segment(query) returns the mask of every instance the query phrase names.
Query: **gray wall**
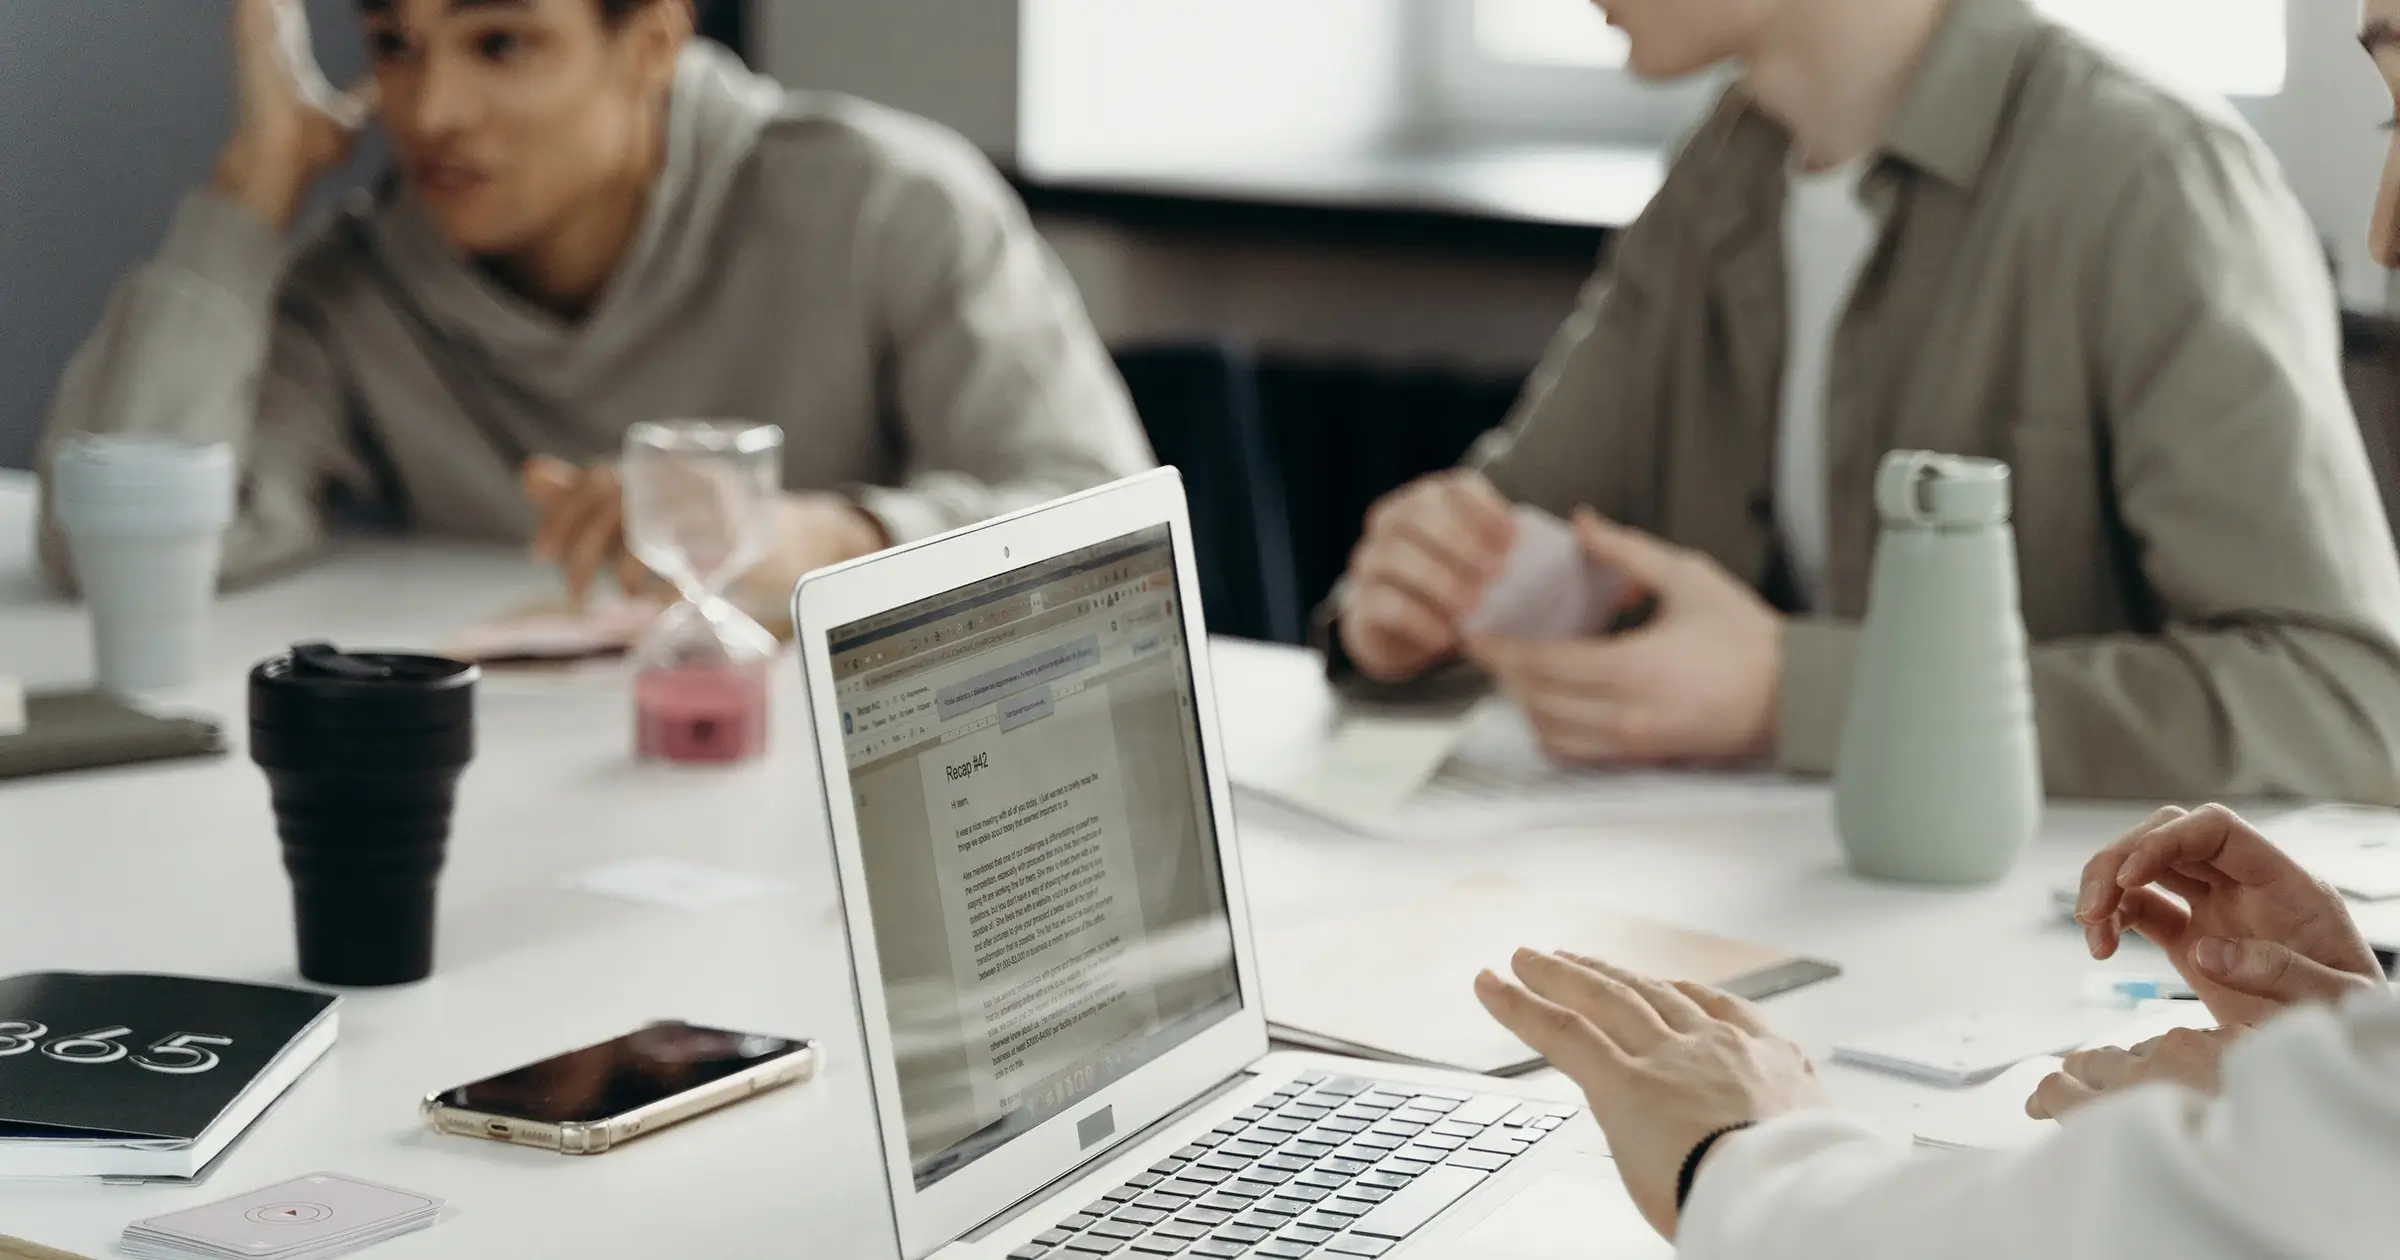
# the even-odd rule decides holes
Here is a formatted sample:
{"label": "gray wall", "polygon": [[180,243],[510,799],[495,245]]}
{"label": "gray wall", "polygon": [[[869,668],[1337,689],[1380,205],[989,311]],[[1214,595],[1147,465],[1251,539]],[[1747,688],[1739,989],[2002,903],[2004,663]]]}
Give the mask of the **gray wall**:
{"label": "gray wall", "polygon": [[939,121],[965,135],[1001,162],[1014,160],[1020,131],[1020,0],[753,0],[751,37],[762,69],[791,86],[853,94]]}
{"label": "gray wall", "polygon": [[[205,179],[232,120],[227,0],[0,0],[0,467],[28,467],[42,414],[69,355],[97,320],[112,284],[154,250],[182,191]],[[349,0],[309,0],[322,61],[336,83],[348,83],[364,64]]]}

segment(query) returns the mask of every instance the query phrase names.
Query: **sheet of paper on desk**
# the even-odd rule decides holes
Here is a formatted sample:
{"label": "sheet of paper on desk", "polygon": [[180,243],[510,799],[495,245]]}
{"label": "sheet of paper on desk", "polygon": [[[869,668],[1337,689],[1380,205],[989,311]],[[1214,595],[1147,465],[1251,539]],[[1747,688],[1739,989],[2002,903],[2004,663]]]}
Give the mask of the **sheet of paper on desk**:
{"label": "sheet of paper on desk", "polygon": [[669,859],[635,859],[575,874],[564,883],[570,889],[635,903],[695,912],[728,908],[766,898],[786,889],[786,884],[743,872],[706,867]]}
{"label": "sheet of paper on desk", "polygon": [[1911,1123],[1917,1144],[1933,1148],[1956,1150],[2009,1150],[2035,1143],[2058,1131],[2056,1121],[2034,1119],[2026,1114],[2025,1104],[2042,1080],[2060,1068],[2062,1060],[2055,1056],[2043,1056],[2023,1061],[2010,1070],[1972,1090],[1936,1096],[1920,1106]]}
{"label": "sheet of paper on desk", "polygon": [[2261,829],[2317,877],[2354,899],[2376,901],[2400,898],[2400,811],[2336,805],[2309,808],[2271,821]]}
{"label": "sheet of paper on desk", "polygon": [[494,667],[554,666],[622,657],[658,617],[664,606],[652,600],[609,599],[578,606],[562,598],[543,598],[509,610],[463,630],[437,647],[445,655]]}
{"label": "sheet of paper on desk", "polygon": [[1290,1043],[1390,1060],[1502,1074],[1538,1067],[1540,1060],[1485,1015],[1473,994],[1473,976],[1486,967],[1504,971],[1518,946],[1569,949],[1664,977],[1709,983],[1757,999],[1838,974],[1838,968],[1781,951],[1632,918],[1493,877],[1473,880],[1418,902],[1259,931],[1259,954],[1271,1033]]}
{"label": "sheet of paper on desk", "polygon": [[1386,828],[1431,780],[1471,726],[1473,710],[1451,705],[1418,712],[1399,708],[1354,708],[1345,712],[1312,761],[1282,766],[1243,785],[1351,828],[1372,833]]}
{"label": "sheet of paper on desk", "polygon": [[2076,1049],[2089,1049],[2112,1046],[2129,1048],[2177,1029],[2204,1029],[2216,1027],[2217,1022],[2204,1003],[2193,1000],[2160,999],[2141,1002],[2130,1015],[2124,1015],[2105,1032],[2079,1045]]}
{"label": "sheet of paper on desk", "polygon": [[[2262,832],[2293,855],[2313,875],[2336,887],[2348,900],[2353,917],[2370,945],[2384,955],[2400,954],[2400,811],[2321,805],[2258,823]],[[2079,887],[2069,882],[2052,888],[2052,907],[2062,921],[2073,922]]]}

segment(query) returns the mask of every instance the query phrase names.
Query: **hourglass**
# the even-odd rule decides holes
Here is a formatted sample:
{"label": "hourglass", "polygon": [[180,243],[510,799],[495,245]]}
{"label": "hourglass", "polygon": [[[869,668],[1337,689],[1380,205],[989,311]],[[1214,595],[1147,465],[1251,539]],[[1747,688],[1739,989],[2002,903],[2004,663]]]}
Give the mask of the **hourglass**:
{"label": "hourglass", "polygon": [[669,421],[637,424],[627,433],[621,467],[627,546],[636,559],[675,587],[681,599],[663,614],[633,653],[638,756],[675,762],[738,762],[764,751],[768,717],[768,670],[780,651],[775,637],[721,594],[763,556],[767,546],[772,504],[781,483],[783,435],[778,426],[716,421]]}

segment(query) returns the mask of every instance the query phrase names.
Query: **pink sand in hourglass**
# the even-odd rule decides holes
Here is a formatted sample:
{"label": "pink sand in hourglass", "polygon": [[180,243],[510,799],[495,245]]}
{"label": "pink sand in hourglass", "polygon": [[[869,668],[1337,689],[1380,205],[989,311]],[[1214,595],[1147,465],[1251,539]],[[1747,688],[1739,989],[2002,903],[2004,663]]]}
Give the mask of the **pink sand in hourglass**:
{"label": "pink sand in hourglass", "polygon": [[688,763],[733,763],[760,755],[766,747],[768,730],[768,686],[764,669],[659,668],[643,672],[635,678],[637,753],[641,758]]}

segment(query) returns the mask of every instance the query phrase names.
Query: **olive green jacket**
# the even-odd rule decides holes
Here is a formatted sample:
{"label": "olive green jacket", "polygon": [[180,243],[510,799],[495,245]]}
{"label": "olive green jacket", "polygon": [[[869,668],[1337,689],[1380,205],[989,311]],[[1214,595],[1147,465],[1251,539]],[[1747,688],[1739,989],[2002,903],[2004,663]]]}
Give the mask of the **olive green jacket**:
{"label": "olive green jacket", "polygon": [[[2400,565],[2343,383],[2336,301],[2315,232],[2262,143],[2227,111],[2179,97],[2034,14],[2022,0],[1954,0],[1873,162],[1862,193],[1885,227],[1835,342],[1826,414],[1831,540],[1823,619],[1790,623],[1781,700],[1780,761],[1802,773],[1833,769],[1878,532],[1870,482],[1885,451],[1922,448],[2008,460],[2015,470],[2016,526],[2045,776],[2054,795],[2166,798],[2287,794],[2400,804]],[[1507,495],[1562,513],[1581,504],[1707,554],[1771,592],[1781,568],[1771,493],[1786,326],[1781,215],[1790,139],[1735,88],[1693,139],[1550,350],[1512,421],[1471,456]]]}

